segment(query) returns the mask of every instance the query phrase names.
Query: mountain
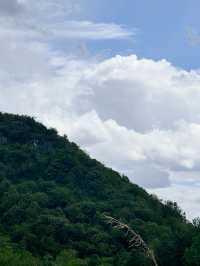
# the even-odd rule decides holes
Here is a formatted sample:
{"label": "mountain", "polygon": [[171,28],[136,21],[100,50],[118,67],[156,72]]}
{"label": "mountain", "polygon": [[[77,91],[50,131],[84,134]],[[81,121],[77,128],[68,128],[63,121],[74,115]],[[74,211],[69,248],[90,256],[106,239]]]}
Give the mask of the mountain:
{"label": "mountain", "polygon": [[151,249],[153,249],[159,265],[167,266],[184,265],[200,265],[200,223],[198,218],[193,224],[187,221],[184,215],[176,203],[170,202],[163,203],[154,196],[148,194],[145,190],[130,182],[127,177],[121,175],[97,161],[92,159],[75,144],[69,141],[66,136],[59,136],[55,129],[48,129],[30,117],[0,113],[0,266],[109,266],[113,265],[122,266],[152,265],[151,260],[138,249],[130,248],[125,234],[111,227],[103,218],[103,213],[112,216],[126,223],[138,233],[139,233]]}

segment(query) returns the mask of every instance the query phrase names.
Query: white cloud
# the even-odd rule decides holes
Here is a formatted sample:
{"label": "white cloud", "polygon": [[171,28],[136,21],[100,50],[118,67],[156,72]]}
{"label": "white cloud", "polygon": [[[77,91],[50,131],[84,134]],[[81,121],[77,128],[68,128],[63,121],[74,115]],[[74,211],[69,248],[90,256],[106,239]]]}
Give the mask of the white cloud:
{"label": "white cloud", "polygon": [[[71,19],[71,14],[75,15],[79,11],[81,10],[79,1],[74,2],[70,0],[67,1],[59,0],[54,1],[50,0],[40,2],[34,1],[28,1],[18,2],[17,0],[1,1],[0,4],[0,9],[3,15],[9,13],[10,17],[0,16],[1,27],[0,30],[0,37],[9,36],[20,38],[18,37],[37,39],[44,41],[56,40],[60,39],[97,40],[127,39],[135,37],[136,32],[135,28],[131,30],[123,26],[113,23],[98,23],[91,21],[76,19],[77,20]],[[17,16],[11,16],[15,12]]]}
{"label": "white cloud", "polygon": [[68,21],[64,23],[51,25],[49,28],[49,35],[50,37],[78,39],[100,40],[125,39],[133,37],[134,37],[135,33],[135,30],[130,30],[125,28],[120,25],[112,23],[96,23],[89,21]]}
{"label": "white cloud", "polygon": [[68,133],[71,137],[74,136],[76,141],[79,143],[83,143],[83,146],[88,148],[91,146],[99,144],[97,143],[102,143],[107,141],[112,138],[112,137],[106,129],[102,122],[94,110],[89,113],[86,113],[79,117],[73,121],[72,122],[70,127]]}
{"label": "white cloud", "polygon": [[[178,70],[168,62],[163,60],[157,62],[152,60],[144,59],[139,60],[136,56],[123,57],[118,56],[98,64],[93,68],[88,76],[86,76],[84,82],[95,92],[91,95],[89,105],[84,107],[83,111],[87,111],[94,108],[103,120],[111,118],[115,120],[121,125],[141,131],[147,131],[157,127],[162,128],[172,128],[179,120],[183,119],[189,122],[200,122],[199,109],[199,105],[196,99],[200,96],[199,83],[199,73],[195,71],[188,72],[183,70]],[[100,103],[102,98],[105,100],[103,105]]]}

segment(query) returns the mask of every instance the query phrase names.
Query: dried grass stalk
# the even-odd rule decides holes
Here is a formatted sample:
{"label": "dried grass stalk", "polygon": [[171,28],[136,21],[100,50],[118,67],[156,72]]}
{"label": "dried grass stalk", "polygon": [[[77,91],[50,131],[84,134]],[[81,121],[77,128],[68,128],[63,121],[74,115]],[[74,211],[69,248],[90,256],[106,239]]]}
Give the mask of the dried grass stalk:
{"label": "dried grass stalk", "polygon": [[131,228],[126,224],[125,224],[118,220],[110,216],[104,215],[104,217],[108,223],[109,224],[114,228],[124,231],[128,240],[130,249],[131,248],[137,248],[143,251],[145,255],[151,259],[155,266],[158,266],[153,250],[151,250],[139,234],[138,234]]}

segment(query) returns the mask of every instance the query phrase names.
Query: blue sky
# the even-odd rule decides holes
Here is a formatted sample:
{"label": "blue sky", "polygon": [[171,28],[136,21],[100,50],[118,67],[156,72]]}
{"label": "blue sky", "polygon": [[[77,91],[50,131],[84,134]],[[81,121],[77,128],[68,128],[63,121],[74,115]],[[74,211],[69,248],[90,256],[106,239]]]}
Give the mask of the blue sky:
{"label": "blue sky", "polygon": [[57,128],[60,134],[67,134],[70,140],[74,141],[96,159],[128,176],[132,182],[136,183],[162,198],[177,201],[191,219],[200,215],[200,104],[200,73],[199,69],[200,39],[199,2],[194,0],[161,1],[137,0],[100,0],[0,0],[0,111],[34,116],[38,120],[48,126]]}
{"label": "blue sky", "polygon": [[182,67],[188,69],[199,68],[200,44],[193,46],[189,41],[187,35],[188,28],[196,29],[197,33],[200,29],[199,12],[200,5],[199,1],[193,0],[189,1],[185,0],[169,1],[163,1],[157,0],[153,1],[143,0],[136,0],[126,1],[120,0],[116,1],[110,0],[94,1],[86,0],[84,3],[85,14],[82,14],[82,18],[88,20],[92,20],[96,22],[102,22],[113,23],[124,25],[130,29],[137,29],[137,35],[134,42],[132,41],[111,41],[93,42],[88,44],[91,50],[96,52],[97,51],[111,49],[110,53],[114,55],[115,53],[124,54],[135,53],[140,57],[151,58],[157,60],[164,58],[170,61],[178,67]]}

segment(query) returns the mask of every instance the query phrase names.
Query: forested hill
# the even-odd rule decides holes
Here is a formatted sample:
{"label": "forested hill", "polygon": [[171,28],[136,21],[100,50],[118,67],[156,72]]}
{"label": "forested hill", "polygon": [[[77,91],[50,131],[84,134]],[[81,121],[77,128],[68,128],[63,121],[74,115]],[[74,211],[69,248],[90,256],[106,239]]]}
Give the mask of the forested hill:
{"label": "forested hill", "polygon": [[83,152],[76,144],[72,143],[65,137],[60,137],[54,129],[48,129],[39,123],[35,122],[33,118],[0,113],[0,266],[109,266],[113,265],[120,266],[133,266],[152,265],[151,261],[140,250],[130,249],[124,234],[108,225],[101,214],[110,215],[126,223],[139,233],[154,251],[158,261],[159,265],[177,266],[186,265],[200,265],[200,243],[199,223],[197,219],[194,226],[187,221],[181,211],[175,203],[169,202],[163,204],[155,197],[149,195],[144,190],[129,182],[128,178],[106,167]]}

